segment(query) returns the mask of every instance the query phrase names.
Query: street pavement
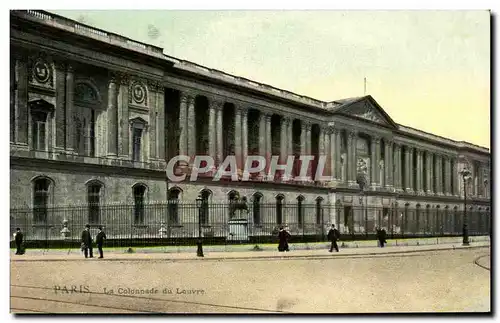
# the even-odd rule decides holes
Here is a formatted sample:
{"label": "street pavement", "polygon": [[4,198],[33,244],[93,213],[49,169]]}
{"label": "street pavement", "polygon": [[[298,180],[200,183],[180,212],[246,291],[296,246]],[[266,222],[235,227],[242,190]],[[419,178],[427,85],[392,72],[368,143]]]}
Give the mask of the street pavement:
{"label": "street pavement", "polygon": [[12,256],[11,261],[11,311],[15,313],[232,313],[242,314],[263,313],[388,313],[429,312],[490,312],[490,249],[487,242],[477,242],[467,248],[457,245],[427,245],[378,248],[344,248],[338,253],[330,253],[326,250],[297,250],[287,253],[270,251],[250,252],[207,252],[204,258],[196,257],[196,247],[189,253],[137,253],[109,252],[104,259],[84,259],[82,255],[66,255],[56,254]]}

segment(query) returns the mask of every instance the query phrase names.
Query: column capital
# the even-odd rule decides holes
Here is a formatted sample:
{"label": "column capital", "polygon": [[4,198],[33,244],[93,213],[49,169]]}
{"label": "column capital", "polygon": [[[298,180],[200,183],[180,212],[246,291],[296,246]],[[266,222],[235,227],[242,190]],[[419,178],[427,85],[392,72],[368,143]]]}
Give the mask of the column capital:
{"label": "column capital", "polygon": [[158,81],[154,80],[152,80],[148,79],[147,81],[148,89],[151,91],[155,92],[159,92],[162,87],[162,83]]}
{"label": "column capital", "polygon": [[117,72],[116,74],[118,77],[121,85],[129,85],[130,81],[130,75],[129,75],[126,73]]}
{"label": "column capital", "polygon": [[108,72],[108,85],[112,84],[116,84],[119,83],[119,75],[118,75],[114,72]]}
{"label": "column capital", "polygon": [[353,137],[357,136],[358,132],[358,130],[356,129],[348,129],[347,132],[348,132],[348,136],[349,138],[353,138]]}
{"label": "column capital", "polygon": [[187,103],[191,100],[191,97],[190,93],[186,92],[180,92],[180,102]]}
{"label": "column capital", "polygon": [[59,61],[54,61],[54,65],[57,71],[61,71],[66,72],[66,65],[67,65],[65,61],[57,60]]}
{"label": "column capital", "polygon": [[216,110],[217,111],[222,110],[225,102],[221,100],[213,99],[209,101],[209,107]]}

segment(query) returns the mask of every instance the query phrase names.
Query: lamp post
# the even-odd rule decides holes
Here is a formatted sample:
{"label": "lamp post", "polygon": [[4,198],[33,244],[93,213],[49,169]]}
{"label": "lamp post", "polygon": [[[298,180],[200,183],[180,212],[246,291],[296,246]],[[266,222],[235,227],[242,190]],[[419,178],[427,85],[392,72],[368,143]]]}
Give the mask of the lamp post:
{"label": "lamp post", "polygon": [[469,244],[468,228],[467,207],[467,199],[466,184],[468,179],[470,178],[471,174],[470,170],[466,168],[464,168],[460,173],[463,179],[464,189],[464,202],[463,229],[463,246],[468,246]]}
{"label": "lamp post", "polygon": [[197,251],[197,256],[200,257],[204,257],[203,251],[202,240],[201,217],[202,207],[203,203],[203,199],[200,194],[196,199],[196,206],[198,210],[198,232]]}

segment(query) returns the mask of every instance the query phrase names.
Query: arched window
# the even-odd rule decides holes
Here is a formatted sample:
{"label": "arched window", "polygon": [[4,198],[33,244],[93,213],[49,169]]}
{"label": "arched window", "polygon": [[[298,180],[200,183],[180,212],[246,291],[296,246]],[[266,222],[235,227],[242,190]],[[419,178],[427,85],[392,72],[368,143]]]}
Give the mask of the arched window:
{"label": "arched window", "polygon": [[96,127],[98,115],[98,111],[96,110],[100,105],[101,99],[97,89],[91,81],[87,80],[76,80],[74,90],[74,104],[81,112],[75,123],[76,133],[75,132],[76,149],[81,154],[92,157],[96,156],[96,138],[97,140],[96,131]]}
{"label": "arched window", "polygon": [[138,184],[133,187],[134,205],[134,223],[137,224],[144,224],[144,208],[145,200],[146,186],[142,184]]}
{"label": "arched window", "polygon": [[176,187],[169,189],[168,198],[169,221],[170,226],[171,225],[175,225],[179,224],[179,211],[178,207],[179,199],[181,191],[179,188]]}
{"label": "arched window", "polygon": [[299,196],[298,198],[297,196],[297,218],[298,226],[301,227],[303,226],[304,210],[304,206],[303,204],[304,198],[303,196]]}
{"label": "arched window", "polygon": [[88,211],[88,222],[92,224],[98,224],[100,220],[100,208],[101,198],[102,184],[98,182],[92,182],[88,184],[87,189]]}
{"label": "arched window", "polygon": [[323,198],[319,197],[317,198],[316,199],[316,224],[322,224],[323,222],[323,210],[322,206]]}
{"label": "arched window", "polygon": [[204,225],[208,225],[209,223],[209,199],[211,195],[212,194],[210,190],[204,189],[206,190],[202,190],[200,194],[202,199],[201,213],[200,215],[201,219],[200,219],[202,224]]}
{"label": "arched window", "polygon": [[283,212],[284,196],[280,194],[281,195],[276,196],[276,223],[279,225],[281,225],[283,221]]}
{"label": "arched window", "polygon": [[253,214],[253,221],[254,225],[260,225],[261,223],[261,207],[262,195],[259,193],[255,193],[253,196],[253,208],[252,206]]}
{"label": "arched window", "polygon": [[47,178],[39,178],[34,180],[33,184],[33,210],[34,222],[39,224],[47,222],[48,206],[49,202],[50,190],[51,181]]}

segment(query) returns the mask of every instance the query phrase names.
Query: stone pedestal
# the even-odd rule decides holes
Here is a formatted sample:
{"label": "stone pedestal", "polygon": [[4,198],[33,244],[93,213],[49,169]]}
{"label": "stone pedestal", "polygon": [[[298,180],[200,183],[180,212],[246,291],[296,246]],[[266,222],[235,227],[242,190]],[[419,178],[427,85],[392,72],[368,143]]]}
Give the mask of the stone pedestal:
{"label": "stone pedestal", "polygon": [[234,241],[249,241],[248,222],[246,219],[233,219],[228,222],[229,230],[227,238],[227,240]]}

